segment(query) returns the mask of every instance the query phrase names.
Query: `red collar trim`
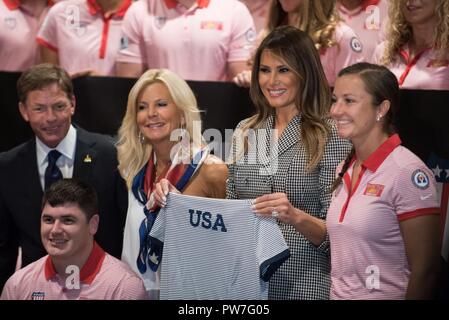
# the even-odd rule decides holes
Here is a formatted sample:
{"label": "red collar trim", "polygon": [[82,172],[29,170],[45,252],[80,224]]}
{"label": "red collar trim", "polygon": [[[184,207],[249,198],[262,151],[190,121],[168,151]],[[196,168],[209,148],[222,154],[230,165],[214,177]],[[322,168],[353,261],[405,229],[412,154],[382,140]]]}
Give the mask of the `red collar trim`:
{"label": "red collar trim", "polygon": [[[178,4],[179,3],[175,0],[164,0],[165,4],[166,5],[168,9],[175,9]],[[210,0],[197,0],[197,4],[198,8],[205,8],[209,6]]]}
{"label": "red collar trim", "polygon": [[361,7],[361,8],[364,12],[368,6],[373,5],[378,5],[380,1],[381,0],[366,0],[362,2]]}
{"label": "red collar trim", "polygon": [[[94,241],[93,247],[88,259],[85,264],[82,268],[80,274],[80,281],[86,284],[91,284],[100,270],[103,262],[106,255],[103,249]],[[56,271],[51,260],[50,256],[47,256],[44,269],[45,277],[47,281],[52,278],[56,275]]]}
{"label": "red collar trim", "polygon": [[[90,14],[93,15],[100,13],[104,16],[104,13],[99,5],[96,1],[97,0],[87,0],[88,9]],[[128,9],[132,3],[132,0],[123,0],[121,5],[118,9],[113,15],[114,16],[119,17],[123,17]]]}
{"label": "red collar trim", "polygon": [[[361,164],[372,172],[375,172],[377,169],[383,162],[392,151],[402,143],[398,134],[395,134],[391,136],[374,151],[374,152]],[[355,155],[352,161],[355,161]]]}
{"label": "red collar trim", "polygon": [[373,5],[378,5],[380,1],[381,0],[366,0],[361,3],[360,7],[356,8],[357,9],[351,10],[347,9],[343,4],[339,3],[339,7],[341,11],[343,11],[345,14],[352,15],[350,16],[355,15],[363,11],[365,11],[368,6]]}
{"label": "red collar trim", "polygon": [[18,0],[3,0],[3,1],[9,10],[14,10],[18,8],[19,8],[20,4],[20,1]]}
{"label": "red collar trim", "polygon": [[[20,4],[20,0],[3,0],[3,1],[9,10],[14,10],[18,9],[21,3]],[[48,5],[48,6],[52,6],[54,3],[54,1],[50,0],[47,1]]]}

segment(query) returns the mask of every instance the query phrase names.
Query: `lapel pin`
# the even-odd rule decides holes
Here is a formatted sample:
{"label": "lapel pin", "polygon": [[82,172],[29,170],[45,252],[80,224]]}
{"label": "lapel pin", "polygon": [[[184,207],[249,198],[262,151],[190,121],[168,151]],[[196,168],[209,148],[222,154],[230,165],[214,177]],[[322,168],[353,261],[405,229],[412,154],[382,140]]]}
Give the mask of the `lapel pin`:
{"label": "lapel pin", "polygon": [[87,154],[84,159],[83,162],[86,163],[91,163],[92,161],[92,159],[89,154]]}

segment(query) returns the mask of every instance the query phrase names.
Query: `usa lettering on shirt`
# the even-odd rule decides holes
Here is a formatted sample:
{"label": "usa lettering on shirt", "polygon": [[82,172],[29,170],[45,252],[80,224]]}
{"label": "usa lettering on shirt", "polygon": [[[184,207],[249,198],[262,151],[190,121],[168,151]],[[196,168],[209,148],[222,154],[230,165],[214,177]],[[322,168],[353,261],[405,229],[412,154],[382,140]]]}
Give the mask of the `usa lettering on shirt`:
{"label": "usa lettering on shirt", "polygon": [[289,250],[275,219],[257,216],[252,213],[250,200],[229,200],[204,198],[170,193],[167,197],[167,205],[160,212],[154,224],[150,234],[151,243],[157,245],[163,242],[163,252],[157,249],[152,250],[154,256],[159,258],[162,253],[161,268],[161,280],[160,299],[268,299],[268,281],[277,268],[290,256]]}

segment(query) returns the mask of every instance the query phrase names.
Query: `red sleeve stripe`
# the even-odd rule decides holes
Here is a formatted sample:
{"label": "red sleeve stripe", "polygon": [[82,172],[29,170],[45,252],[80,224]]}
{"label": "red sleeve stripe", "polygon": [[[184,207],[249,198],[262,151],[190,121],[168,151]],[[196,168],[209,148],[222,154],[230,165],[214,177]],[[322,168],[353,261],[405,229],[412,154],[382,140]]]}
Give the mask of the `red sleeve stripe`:
{"label": "red sleeve stripe", "polygon": [[423,215],[439,215],[440,213],[440,208],[436,207],[434,208],[426,208],[415,210],[416,211],[402,213],[397,215],[397,217],[399,221],[403,221],[408,219]]}

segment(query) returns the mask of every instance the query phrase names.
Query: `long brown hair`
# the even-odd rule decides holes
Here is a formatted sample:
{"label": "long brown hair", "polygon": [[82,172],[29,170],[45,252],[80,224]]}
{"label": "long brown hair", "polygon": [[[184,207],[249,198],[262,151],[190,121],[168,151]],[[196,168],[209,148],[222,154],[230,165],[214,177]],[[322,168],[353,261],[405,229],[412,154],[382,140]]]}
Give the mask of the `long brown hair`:
{"label": "long brown hair", "polygon": [[331,102],[330,90],[321,64],[319,55],[311,39],[308,34],[292,26],[284,26],[274,29],[262,42],[256,52],[252,72],[252,79],[250,89],[250,96],[258,112],[244,125],[243,130],[258,128],[274,111],[265,97],[259,85],[259,71],[262,52],[266,50],[284,60],[289,67],[298,77],[298,93],[295,104],[301,115],[301,140],[304,144],[309,160],[307,169],[311,170],[317,165],[323,155],[325,146],[330,129],[326,121]]}
{"label": "long brown hair", "polygon": [[[336,0],[302,0],[300,6],[298,13],[299,17],[297,22],[293,26],[307,33],[312,39],[317,49],[324,50],[337,44],[334,39],[335,28],[340,20],[337,12],[335,8]],[[287,24],[288,13],[283,10],[279,0],[272,0],[268,16],[267,31],[270,32],[279,26]]]}

